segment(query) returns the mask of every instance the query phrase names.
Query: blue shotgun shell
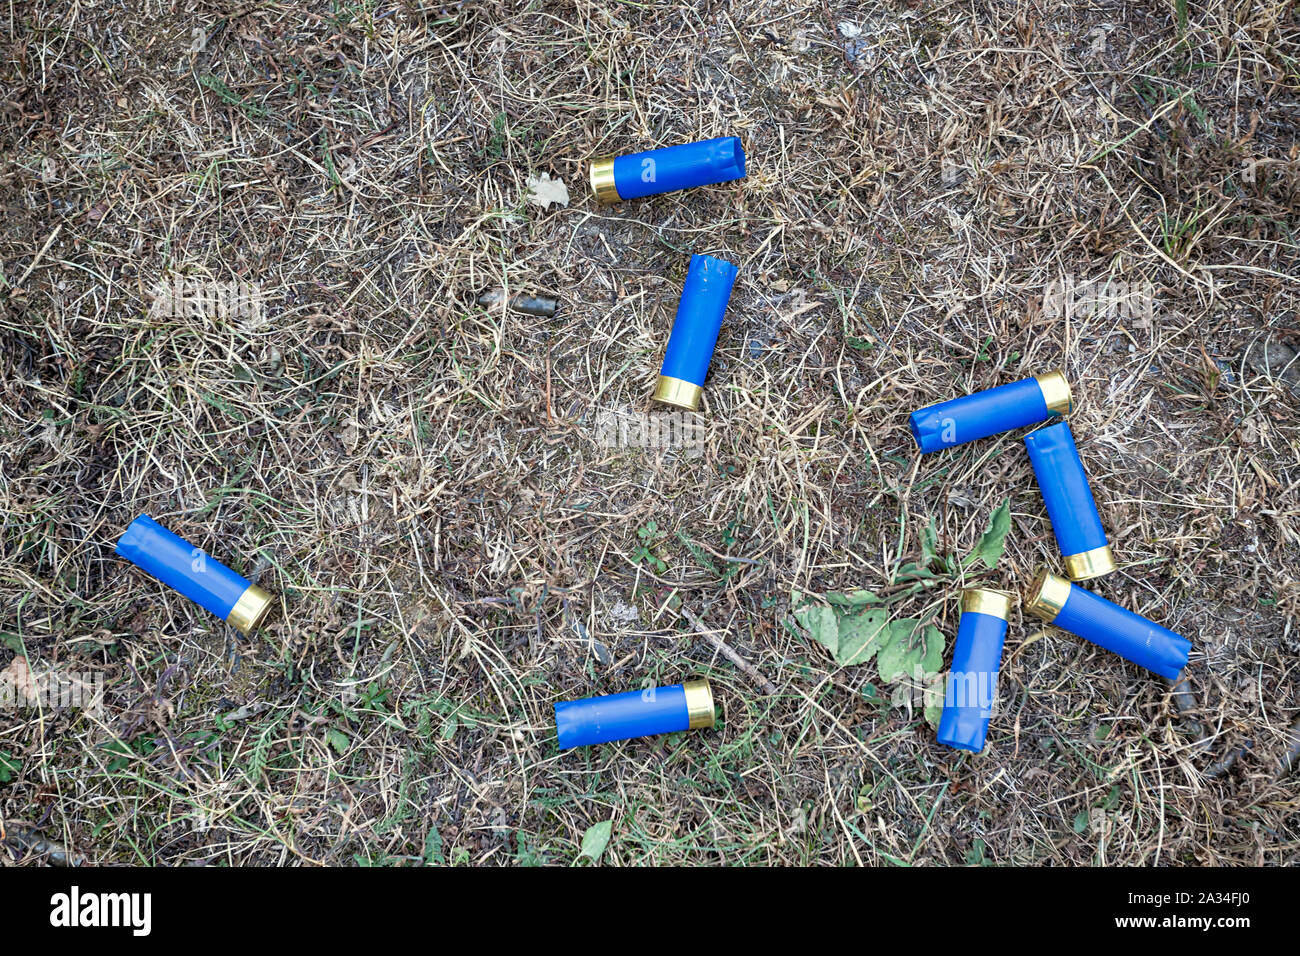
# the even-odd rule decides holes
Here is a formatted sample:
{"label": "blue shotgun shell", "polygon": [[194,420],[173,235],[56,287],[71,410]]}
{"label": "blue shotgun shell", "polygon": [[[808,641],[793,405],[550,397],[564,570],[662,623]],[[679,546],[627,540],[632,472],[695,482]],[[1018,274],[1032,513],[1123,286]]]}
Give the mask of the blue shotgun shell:
{"label": "blue shotgun shell", "polygon": [[565,749],[613,741],[713,726],[715,718],[712,694],[707,680],[696,680],[665,687],[654,687],[620,694],[555,703],[554,708],[559,747]]}
{"label": "blue shotgun shell", "polygon": [[739,137],[723,137],[697,142],[640,152],[617,157],[605,156],[591,160],[589,175],[591,186],[599,202],[610,203],[745,178],[746,172],[744,151]]}
{"label": "blue shotgun shell", "polygon": [[1116,563],[1096,506],[1072,433],[1067,423],[1061,422],[1029,433],[1024,440],[1060,551],[1071,579],[1078,582],[1115,571]]}
{"label": "blue shotgun shell", "polygon": [[233,626],[247,636],[260,625],[272,606],[273,596],[168,530],[146,515],[141,515],[133,521],[114,547],[117,554]]}
{"label": "blue shotgun shell", "polygon": [[654,396],[660,402],[693,411],[699,408],[704,383],[738,269],[734,264],[706,255],[694,254],[691,259]]}
{"label": "blue shotgun shell", "polygon": [[1175,681],[1187,663],[1191,645],[1188,639],[1043,569],[1039,571],[1026,595],[1024,608],[1047,623],[1081,637],[1163,677]]}
{"label": "blue shotgun shell", "polygon": [[923,455],[1024,426],[1043,422],[1057,415],[1066,415],[1072,408],[1071,391],[1063,372],[1057,370],[1048,373],[950,400],[915,411],[908,417],[911,431]]}
{"label": "blue shotgun shell", "polygon": [[997,676],[1006,633],[1010,599],[1006,593],[989,589],[967,589],[962,592],[960,618],[954,650],[952,667],[947,676],[945,702],[937,734],[938,741],[950,747],[979,753],[984,747],[993,704],[996,697]]}

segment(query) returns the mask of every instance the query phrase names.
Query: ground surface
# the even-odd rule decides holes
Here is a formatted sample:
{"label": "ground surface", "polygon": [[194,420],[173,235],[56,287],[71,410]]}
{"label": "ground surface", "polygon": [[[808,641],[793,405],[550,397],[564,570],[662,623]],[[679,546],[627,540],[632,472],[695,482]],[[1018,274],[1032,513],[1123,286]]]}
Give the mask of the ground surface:
{"label": "ground surface", "polygon": [[[1300,102],[1294,10],[1282,2],[1037,4],[389,3],[116,4],[12,3],[6,7],[0,92],[0,669],[104,674],[103,712],[25,707],[0,714],[0,805],[6,862],[44,863],[50,846],[102,863],[572,863],[584,836],[602,864],[924,863],[1275,864],[1300,860],[1297,778],[1276,772],[1296,715],[1300,596],[1300,320],[1296,317]],[[912,408],[1061,366],[1083,401],[1071,420],[1123,567],[1096,590],[1192,638],[1189,698],[1137,667],[1013,612],[988,750],[976,758],[946,749],[871,665],[844,667],[789,619],[791,595],[869,588],[899,617],[932,618],[951,643],[962,582],[1017,589],[1057,553],[1018,433],[920,460],[905,425]],[[706,391],[707,453],[608,447],[594,424],[608,410],[646,411],[690,252],[721,254],[741,269]],[[288,614],[248,641],[113,556],[113,541],[143,511],[285,598]],[[551,703],[700,676],[712,679],[721,718],[716,729],[557,753]],[[588,157],[720,135],[742,136],[750,159],[746,181],[598,210],[583,185]],[[256,290],[263,316],[157,310],[158,283],[178,277]],[[563,298],[553,319],[477,307],[476,293],[499,285]],[[1012,521],[1001,561],[951,572],[1007,498]],[[529,205],[525,179],[546,172],[569,185],[569,207]],[[921,560],[934,576],[913,587],[902,569]],[[746,674],[703,630],[752,666]],[[932,520],[936,555],[921,553]]]}

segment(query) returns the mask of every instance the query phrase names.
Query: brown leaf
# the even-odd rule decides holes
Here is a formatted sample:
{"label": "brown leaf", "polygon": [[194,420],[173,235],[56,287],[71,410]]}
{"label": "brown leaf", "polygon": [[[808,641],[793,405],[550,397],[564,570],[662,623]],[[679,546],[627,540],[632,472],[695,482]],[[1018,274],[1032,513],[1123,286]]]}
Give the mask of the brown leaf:
{"label": "brown leaf", "polygon": [[9,683],[14,687],[17,697],[25,703],[31,705],[36,705],[39,701],[37,681],[36,677],[31,670],[25,657],[19,655],[14,658],[8,668],[0,672],[0,682]]}

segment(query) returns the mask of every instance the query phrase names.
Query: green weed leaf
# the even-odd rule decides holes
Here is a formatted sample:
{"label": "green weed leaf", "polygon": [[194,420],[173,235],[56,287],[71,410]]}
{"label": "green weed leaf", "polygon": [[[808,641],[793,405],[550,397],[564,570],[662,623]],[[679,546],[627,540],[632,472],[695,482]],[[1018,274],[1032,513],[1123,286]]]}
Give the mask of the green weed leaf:
{"label": "green weed leaf", "polygon": [[933,517],[928,525],[924,528],[921,534],[922,558],[922,566],[931,569],[938,559],[937,534]]}
{"label": "green weed leaf", "polygon": [[832,608],[819,605],[807,605],[795,612],[795,617],[817,642],[821,644],[834,655],[838,655],[840,639],[836,613]]}
{"label": "green weed leaf", "polygon": [[581,842],[578,858],[587,857],[596,863],[605,850],[611,837],[613,819],[594,824],[586,830]]}
{"label": "green weed leaf", "polygon": [[835,605],[851,608],[855,608],[873,604],[879,604],[883,602],[875,593],[864,590],[857,590],[846,592],[827,592],[826,597],[827,601]]}
{"label": "green weed leaf", "polygon": [[889,632],[887,612],[883,609],[871,608],[856,614],[846,615],[838,622],[838,645],[834,652],[837,663],[841,666],[852,666],[868,663],[879,650],[881,637]]}
{"label": "green weed leaf", "polygon": [[883,639],[883,644],[876,658],[878,674],[883,682],[891,682],[905,673],[903,659],[907,653],[907,648],[902,642],[897,640],[891,629],[890,633]]}
{"label": "green weed leaf", "polygon": [[[882,681],[891,682],[902,676],[911,673],[908,660],[914,650],[913,635],[919,623],[917,619],[907,618],[890,622],[888,634],[881,639],[881,646],[877,658],[878,673]],[[915,663],[919,663],[920,653],[915,655]]]}
{"label": "green weed leaf", "polygon": [[0,784],[7,784],[15,778],[21,769],[21,762],[8,751],[0,750]]}
{"label": "green weed leaf", "polygon": [[925,628],[923,637],[924,649],[924,654],[921,661],[921,667],[925,675],[933,675],[942,669],[944,649],[946,641],[943,633],[936,626],[930,625]]}
{"label": "green weed leaf", "polygon": [[993,513],[987,529],[982,536],[976,549],[967,559],[967,566],[978,560],[983,560],[987,567],[994,567],[1003,554],[1006,538],[1010,528],[1009,498]]}
{"label": "green weed leaf", "polygon": [[455,714],[450,714],[444,721],[440,729],[439,735],[443,741],[448,741],[453,739],[458,728],[458,721]]}
{"label": "green weed leaf", "polygon": [[928,725],[933,729],[937,730],[941,718],[945,700],[946,682],[944,675],[936,674],[929,681],[926,686],[923,715]]}
{"label": "green weed leaf", "polygon": [[341,731],[331,727],[326,734],[328,744],[341,756],[345,754],[350,743],[349,737]]}
{"label": "green weed leaf", "polygon": [[438,866],[445,865],[446,861],[444,851],[444,841],[436,825],[431,825],[425,840],[424,861],[426,866]]}
{"label": "green weed leaf", "polygon": [[923,565],[914,562],[910,562],[897,567],[893,579],[894,583],[904,583],[909,581],[934,579],[938,576]]}

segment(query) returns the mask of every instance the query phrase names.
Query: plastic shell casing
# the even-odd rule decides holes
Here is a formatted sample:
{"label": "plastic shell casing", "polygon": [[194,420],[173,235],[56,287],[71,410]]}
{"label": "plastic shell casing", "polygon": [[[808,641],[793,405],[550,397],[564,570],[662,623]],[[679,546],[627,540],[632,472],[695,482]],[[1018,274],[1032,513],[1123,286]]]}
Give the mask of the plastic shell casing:
{"label": "plastic shell casing", "polygon": [[1046,421],[1054,415],[1068,413],[1072,401],[1068,384],[1060,371],[1049,373],[952,399],[911,413],[908,424],[922,454],[931,453],[1018,428]]}
{"label": "plastic shell casing", "polygon": [[271,604],[270,595],[204,552],[168,530],[146,515],[141,515],[131,523],[116,544],[115,552],[160,581],[245,633],[251,632],[263,619]]}
{"label": "plastic shell casing", "polygon": [[948,746],[977,753],[984,749],[993,703],[996,698],[997,678],[1007,627],[1008,597],[1000,592],[977,589],[964,591],[951,669],[947,677],[944,705],[937,734],[938,741]]}
{"label": "plastic shell casing", "polygon": [[698,408],[703,387],[738,270],[735,264],[706,255],[694,254],[691,259],[663,361],[655,398],[665,403],[693,410]]}
{"label": "plastic shell casing", "polygon": [[554,708],[559,748],[565,749],[639,737],[654,735],[713,725],[714,716],[711,692],[707,681],[692,681],[687,683],[598,697],[555,703]]}
{"label": "plastic shell casing", "polygon": [[619,200],[627,200],[740,179],[746,175],[744,150],[739,137],[724,137],[619,156],[613,159],[612,170],[613,187]]}
{"label": "plastic shell casing", "polygon": [[1187,664],[1191,645],[1187,639],[1139,615],[1043,569],[1036,577],[1026,598],[1025,608],[1046,622],[1087,640],[1165,678],[1175,680]]}
{"label": "plastic shell casing", "polygon": [[1048,514],[1058,546],[1073,580],[1086,580],[1114,570],[1116,566],[1070,427],[1065,421],[1031,432],[1024,441]]}

